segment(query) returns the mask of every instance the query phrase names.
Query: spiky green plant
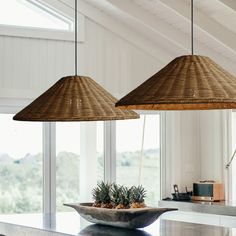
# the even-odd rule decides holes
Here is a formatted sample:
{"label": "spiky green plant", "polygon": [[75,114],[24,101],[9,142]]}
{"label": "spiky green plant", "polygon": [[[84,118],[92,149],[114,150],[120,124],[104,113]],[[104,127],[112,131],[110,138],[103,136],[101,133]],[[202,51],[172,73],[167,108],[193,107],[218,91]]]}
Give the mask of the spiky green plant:
{"label": "spiky green plant", "polygon": [[111,200],[112,202],[116,207],[119,203],[120,205],[120,198],[122,190],[122,186],[116,185],[118,184],[113,184],[112,188],[111,189]]}
{"label": "spiky green plant", "polygon": [[99,187],[97,187],[92,190],[92,194],[94,202],[93,206],[98,207],[100,207],[102,202],[101,201],[100,192],[101,192]]}
{"label": "spiky green plant", "polygon": [[131,207],[132,208],[138,208],[145,207],[144,199],[146,196],[146,190],[141,186],[136,187],[134,186],[129,189],[127,187],[115,184],[107,183],[103,182],[98,183],[97,187],[92,190],[92,194],[93,196],[94,202],[93,206],[98,207],[107,208],[111,208],[115,207],[117,209],[123,209]]}
{"label": "spiky green plant", "polygon": [[130,198],[131,190],[126,187],[122,186],[121,194],[120,199],[120,203],[126,207],[124,208],[128,208],[130,204]]}
{"label": "spiky green plant", "polygon": [[111,201],[110,194],[110,190],[112,185],[108,183],[106,183],[102,181],[102,183],[101,181],[98,185],[99,190],[100,188],[100,197],[101,203],[105,203],[104,204],[112,202]]}
{"label": "spiky green plant", "polygon": [[116,185],[118,184],[114,184],[111,191],[111,198],[114,205],[117,209],[121,209],[128,208],[130,203],[130,191],[127,187]]}
{"label": "spiky green plant", "polygon": [[96,200],[98,201],[101,207],[106,208],[112,208],[110,193],[110,191],[112,184],[108,183],[105,183],[104,181],[100,181],[102,182],[98,183],[96,188],[95,188],[93,192],[94,194],[94,199],[96,204]]}
{"label": "spiky green plant", "polygon": [[146,191],[141,185],[137,187],[133,186],[132,185],[130,196],[131,206],[132,208],[136,208],[145,207],[144,200],[145,202],[146,192]]}

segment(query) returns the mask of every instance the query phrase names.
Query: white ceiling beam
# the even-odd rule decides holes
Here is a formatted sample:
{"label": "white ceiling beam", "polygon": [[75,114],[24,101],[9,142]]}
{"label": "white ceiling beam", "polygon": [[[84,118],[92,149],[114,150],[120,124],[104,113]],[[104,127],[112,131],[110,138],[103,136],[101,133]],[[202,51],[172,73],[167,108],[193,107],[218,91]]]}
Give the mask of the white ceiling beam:
{"label": "white ceiling beam", "polygon": [[236,11],[236,1],[234,0],[218,0],[233,10]]}
{"label": "white ceiling beam", "polygon": [[[81,0],[78,0],[78,11],[85,16],[90,19],[106,28],[110,31],[129,42],[137,47],[141,49],[162,63],[166,63],[172,58],[170,54],[164,49],[163,49],[155,43],[147,40],[147,38],[127,27],[123,24],[104,13],[100,10],[85,2]],[[43,2],[50,6],[51,6],[63,13],[72,18],[74,17],[74,1],[68,0],[40,0]]]}
{"label": "white ceiling beam", "polygon": [[[195,8],[194,9],[194,16],[195,14],[194,20],[194,24],[196,25],[211,35],[216,39],[218,40],[226,46],[236,52],[236,43],[235,45],[236,39],[236,34],[232,32],[226,28],[210,18],[200,11]],[[167,6],[173,9],[183,16],[189,20],[190,20],[190,5],[181,0],[158,0],[160,1]]]}
{"label": "white ceiling beam", "polygon": [[180,31],[156,16],[151,14],[141,7],[135,4],[129,0],[105,0],[111,4],[115,7],[120,11],[128,15],[132,20],[136,26],[134,30],[141,31],[146,35],[153,38],[167,49],[175,52],[178,50],[179,54],[185,54],[190,52],[190,41],[189,37],[185,34],[181,33]]}
{"label": "white ceiling beam", "polygon": [[[125,13],[126,15],[119,13],[120,17],[124,17],[128,21],[127,24],[134,20],[136,25],[135,29],[140,32],[151,37],[150,35],[152,34],[152,38],[156,40],[157,43],[168,50],[172,51],[173,56],[184,54],[188,54],[190,46],[190,28],[189,30],[189,34],[184,33],[177,28],[170,24],[166,21],[158,18],[158,16],[152,14],[140,6],[129,0],[103,0],[103,2],[109,3],[119,11]],[[220,56],[222,62],[231,60],[234,58],[236,59],[236,52],[231,49],[223,44],[217,39],[213,37],[208,33],[197,26],[198,29],[195,41],[196,45],[195,52],[200,53],[200,52],[204,55],[216,55]],[[176,15],[182,18],[182,20],[187,22],[190,27],[190,20],[182,15],[178,12],[170,7],[163,4],[170,12],[168,13],[174,17]],[[222,55],[222,51],[226,52]],[[221,48],[220,52],[218,49]],[[104,7],[106,6],[104,3]]]}
{"label": "white ceiling beam", "polygon": [[[180,47],[176,47],[174,53],[173,51],[171,55],[169,52],[163,45],[164,42],[160,43],[160,40],[150,40],[150,38],[147,38],[145,34],[137,33],[137,29],[132,28],[127,25],[123,22],[116,19],[111,15],[106,14],[102,9],[99,9],[99,6],[93,7],[90,3],[79,0],[79,10],[81,14],[101,25],[125,40],[149,54],[159,61],[160,65],[164,65],[174,57],[181,54],[179,51],[181,51]],[[227,57],[215,50],[207,45],[198,42],[197,45],[198,51],[200,54],[207,55],[211,57],[224,67],[233,73],[236,73],[234,65],[234,53],[232,57]],[[70,0],[41,0],[51,5],[72,17],[74,17],[73,6],[74,1]],[[147,17],[148,20],[152,21],[151,26],[146,25],[148,22],[144,22],[145,27],[141,27],[144,23],[137,25],[141,28],[145,28],[147,33],[149,31],[148,35],[157,35],[154,31],[158,30],[154,26],[154,19]],[[168,8],[173,11],[173,14],[177,14],[183,18],[183,20],[189,21],[190,20],[174,9],[167,5],[167,9]],[[217,41],[223,51],[228,53],[232,51],[229,47],[229,51],[220,41],[215,40]],[[139,9],[135,7],[135,12],[130,11],[130,13],[138,18]],[[70,7],[66,9],[65,4],[59,3],[63,1],[67,4],[70,3]],[[129,0],[114,0],[113,3],[122,1],[125,2]],[[170,0],[159,0],[164,2],[162,3],[170,2]],[[173,28],[166,28],[169,30],[173,29],[175,31],[175,27],[171,26]],[[185,37],[189,38],[187,34],[182,33]],[[214,40],[211,36],[209,42],[211,45],[211,40]],[[107,0],[99,0],[99,4],[102,1],[106,2]],[[168,34],[171,38],[170,33],[166,33],[166,38]],[[186,11],[188,11],[190,7],[186,7]],[[185,46],[186,41],[188,40],[182,42]],[[170,49],[172,44],[168,44]],[[208,33],[202,30],[201,32]],[[166,32],[160,31],[164,34]],[[178,35],[182,34],[180,31]],[[177,36],[173,36],[174,39]],[[142,18],[145,16],[144,14]],[[136,4],[133,5],[137,6]]]}

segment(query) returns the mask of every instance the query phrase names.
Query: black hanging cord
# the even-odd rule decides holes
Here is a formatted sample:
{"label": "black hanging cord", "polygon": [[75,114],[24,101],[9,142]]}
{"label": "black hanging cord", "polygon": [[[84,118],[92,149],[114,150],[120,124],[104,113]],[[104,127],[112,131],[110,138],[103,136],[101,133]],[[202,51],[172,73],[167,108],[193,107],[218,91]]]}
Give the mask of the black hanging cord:
{"label": "black hanging cord", "polygon": [[74,29],[75,33],[74,31],[75,35],[75,76],[77,76],[77,0],[75,0],[75,16]]}
{"label": "black hanging cord", "polygon": [[193,45],[194,47],[193,42],[193,19],[194,21],[193,17],[194,19],[193,12],[193,0],[191,0],[191,52],[192,56],[194,53],[194,49]]}

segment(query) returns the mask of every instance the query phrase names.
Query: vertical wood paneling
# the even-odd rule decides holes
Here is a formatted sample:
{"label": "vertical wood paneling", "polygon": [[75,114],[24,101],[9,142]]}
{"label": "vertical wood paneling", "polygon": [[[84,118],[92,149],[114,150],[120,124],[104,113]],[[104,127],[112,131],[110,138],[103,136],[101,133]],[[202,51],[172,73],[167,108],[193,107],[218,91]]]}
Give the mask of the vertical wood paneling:
{"label": "vertical wood paneling", "polygon": [[181,133],[181,167],[183,167],[181,174],[182,185],[189,187],[187,188],[192,188],[192,183],[193,181],[197,181],[201,178],[200,173],[200,163],[201,165],[198,149],[199,151],[199,130],[198,121],[199,117],[198,115],[198,111],[183,111],[185,112],[181,112],[181,129],[180,127]]}
{"label": "vertical wood paneling", "polygon": [[3,55],[2,55],[4,59],[5,63],[4,62],[3,75],[3,87],[11,88],[11,83],[14,78],[12,72],[13,72],[11,68],[11,64],[14,63],[14,57],[13,50],[12,50],[14,46],[12,45],[13,43],[13,39],[9,37],[3,37],[2,40],[3,38],[2,42],[4,46],[3,51]]}
{"label": "vertical wood paneling", "polygon": [[222,114],[225,111],[200,111],[200,140],[201,140],[200,144],[201,150],[200,148],[201,164],[201,179],[213,179],[219,181],[223,181],[223,175],[222,171],[224,167],[223,161],[224,157],[223,155],[227,155],[227,153],[224,153],[224,144],[222,132],[223,125]]}
{"label": "vertical wood paneling", "polygon": [[108,90],[114,94],[122,94],[126,93],[142,82],[155,72],[160,67],[160,63],[149,55],[119,37],[113,33],[100,26],[98,27],[93,21],[86,20],[86,40],[84,44],[84,52],[86,53],[84,56],[84,72],[95,79],[99,83],[105,87]]}
{"label": "vertical wood paneling", "polygon": [[32,90],[38,87],[40,89],[42,89],[42,83],[37,80],[38,78],[38,70],[39,66],[38,63],[38,59],[35,58],[38,58],[38,48],[37,44],[38,40],[28,39],[27,40],[27,44],[32,46],[27,46],[30,48],[29,51],[30,53],[26,56],[28,56],[30,60],[29,61],[28,69],[29,73],[29,77],[28,79],[29,84],[29,88]]}
{"label": "vertical wood paneling", "polygon": [[57,41],[41,39],[23,38],[0,36],[1,63],[0,66],[0,81],[1,89],[4,89],[31,90],[39,93],[47,88],[60,78],[63,76],[71,74],[74,60],[72,47],[73,43],[66,41]]}
{"label": "vertical wood paneling", "polygon": [[[108,90],[114,94],[122,94],[126,93],[142,82],[159,69],[161,65],[158,61],[139,49],[102,27],[97,25],[93,22],[86,19],[86,39],[85,43],[79,45],[79,70],[84,75],[90,76]],[[74,53],[73,49],[74,45],[72,42],[41,39],[11,37],[5,36],[0,36],[0,49],[1,55],[0,74],[1,76],[0,81],[1,89],[17,89],[32,90],[38,94],[60,78],[66,75],[74,74]]]}
{"label": "vertical wood paneling", "polygon": [[3,88],[4,84],[3,77],[4,79],[5,64],[6,60],[5,62],[5,56],[4,58],[5,53],[4,48],[5,50],[4,37],[0,37],[0,63],[1,67],[0,72],[0,88]]}

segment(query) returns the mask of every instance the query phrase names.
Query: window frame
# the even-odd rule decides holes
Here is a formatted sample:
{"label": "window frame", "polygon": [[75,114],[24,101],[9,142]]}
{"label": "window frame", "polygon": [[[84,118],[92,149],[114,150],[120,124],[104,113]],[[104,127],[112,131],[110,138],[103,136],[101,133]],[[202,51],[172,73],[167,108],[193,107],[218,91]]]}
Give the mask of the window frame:
{"label": "window frame", "polygon": [[[45,39],[52,40],[57,40],[74,42],[74,30],[70,30],[50,29],[34,27],[20,26],[19,26],[0,24],[0,36],[20,37],[27,38]],[[62,15],[62,17],[70,19],[73,21],[74,17],[70,17],[69,14],[71,14],[73,16],[72,9],[67,9],[68,15],[63,16],[59,11],[57,10],[59,9],[52,8],[52,6],[41,1],[37,4],[34,1],[30,0],[26,0],[31,4],[33,4],[41,9],[45,6],[45,11],[53,15],[51,11],[54,11],[58,13],[58,15]],[[79,13],[78,16],[78,42],[81,43],[85,41],[85,16]],[[46,9],[53,9],[50,11]]]}
{"label": "window frame", "polygon": [[[138,111],[134,111],[140,115],[159,115],[160,117],[160,134],[159,132],[160,140],[160,190],[159,188],[160,196],[160,201],[163,197],[165,190],[164,186],[165,186],[166,181],[165,176],[166,164],[165,160],[166,160],[165,156],[166,142],[166,134],[165,136],[166,130],[166,112],[162,111],[153,111],[145,110],[142,110]],[[112,179],[110,179],[111,182],[116,180],[116,124],[114,120],[113,123],[114,126],[111,131],[111,138],[114,140],[112,141],[113,145],[111,147],[113,148],[112,153],[113,156],[111,156],[112,162],[111,171],[112,169]]]}
{"label": "window frame", "polygon": [[232,127],[233,129],[232,122],[232,118],[233,112],[236,112],[236,110],[231,109],[221,114],[222,122],[222,128],[221,126],[222,134],[222,149],[224,154],[222,158],[222,169],[225,192],[225,199],[231,201],[233,200],[233,166],[233,162],[230,167],[231,168],[226,169],[225,167],[228,162],[229,162],[233,152],[232,133]]}
{"label": "window frame", "polygon": [[[229,130],[228,141],[229,139],[228,152],[229,150],[227,157],[228,155],[227,161],[226,159],[227,163],[228,163],[231,157],[234,150],[233,149],[233,117],[233,113],[236,113],[236,111],[234,108],[231,112],[229,117],[227,117],[227,122]],[[228,182],[226,186],[228,191],[228,199],[232,201],[234,196],[233,191],[233,164],[234,166],[233,161],[230,168],[229,167],[227,174],[226,172]]]}
{"label": "window frame", "polygon": [[[10,99],[5,99],[3,100],[7,101],[3,107],[3,104],[0,98],[0,114],[14,114],[25,107],[25,102],[26,104],[27,102],[28,104],[27,99],[23,99],[18,102],[15,99],[13,103]],[[43,157],[42,164],[42,174],[43,180],[42,199],[42,204],[43,214],[48,213],[48,211],[45,211],[45,196],[44,198],[45,192],[45,172],[45,168],[48,169],[45,165],[45,154],[44,139],[45,141],[44,134],[44,123],[42,123],[42,159]],[[24,105],[22,105],[23,103]],[[50,197],[49,195],[48,197]]]}
{"label": "window frame", "polygon": [[[42,122],[43,154],[43,200],[42,198],[43,205],[43,214],[56,214],[56,122]],[[116,121],[104,121],[104,181],[114,182],[116,178]],[[160,196],[163,197],[163,189],[165,182],[165,166],[166,168],[165,159],[165,142],[166,144],[165,135],[166,130],[165,123],[165,112],[161,112],[157,111],[153,112],[141,111],[137,113],[146,115],[151,114],[155,114],[160,115],[160,164],[161,168],[160,179]],[[32,101],[32,99],[0,99],[0,113],[5,114],[12,113],[14,114],[20,110]]]}

